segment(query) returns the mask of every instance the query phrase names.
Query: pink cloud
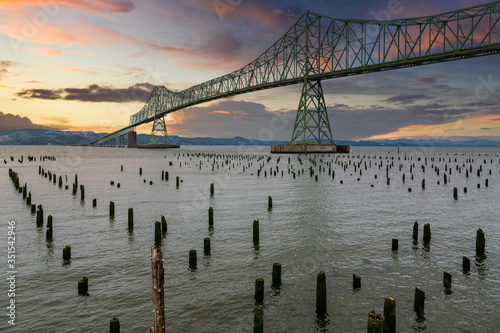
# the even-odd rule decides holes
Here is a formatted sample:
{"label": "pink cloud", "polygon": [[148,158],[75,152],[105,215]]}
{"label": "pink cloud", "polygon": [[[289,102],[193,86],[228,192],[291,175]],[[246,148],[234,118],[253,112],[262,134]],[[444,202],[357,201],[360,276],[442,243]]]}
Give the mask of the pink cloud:
{"label": "pink cloud", "polygon": [[61,50],[52,49],[50,48],[35,48],[31,49],[36,53],[43,56],[51,58],[57,58],[63,55],[65,52]]}
{"label": "pink cloud", "polygon": [[120,13],[129,12],[135,9],[135,6],[133,2],[129,0],[116,1],[110,0],[63,0],[42,2],[39,0],[2,0],[0,3],[0,8],[12,11],[24,11],[28,7],[58,11],[62,5],[63,6],[72,9],[94,13],[98,12],[107,13]]}

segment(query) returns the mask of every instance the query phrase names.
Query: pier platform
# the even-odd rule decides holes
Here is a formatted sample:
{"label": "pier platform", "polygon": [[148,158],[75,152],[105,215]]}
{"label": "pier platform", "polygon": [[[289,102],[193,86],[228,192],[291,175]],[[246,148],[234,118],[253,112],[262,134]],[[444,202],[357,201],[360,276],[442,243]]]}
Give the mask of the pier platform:
{"label": "pier platform", "polygon": [[350,153],[350,146],[341,145],[333,144],[297,144],[292,143],[285,145],[271,145],[271,153],[281,153],[279,154],[288,153],[294,153],[298,154],[307,153]]}
{"label": "pier platform", "polygon": [[180,148],[180,145],[162,144],[146,144],[144,145],[137,145],[137,148],[148,149],[160,149],[176,148]]}

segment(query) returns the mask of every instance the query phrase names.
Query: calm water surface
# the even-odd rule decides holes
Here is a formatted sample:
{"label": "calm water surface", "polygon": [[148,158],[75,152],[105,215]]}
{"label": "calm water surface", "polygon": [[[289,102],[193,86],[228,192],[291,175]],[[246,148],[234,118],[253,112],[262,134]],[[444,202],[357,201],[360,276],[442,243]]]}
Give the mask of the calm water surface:
{"label": "calm water surface", "polygon": [[[0,151],[0,248],[5,259],[0,261],[0,332],[107,332],[111,317],[119,317],[122,332],[148,332],[152,319],[150,248],[154,241],[154,223],[164,215],[168,222],[168,233],[162,242],[165,272],[166,332],[253,332],[254,278],[265,278],[264,327],[266,332],[365,332],[369,310],[383,311],[384,297],[393,296],[397,301],[397,328],[399,332],[500,332],[500,211],[500,149],[406,148],[375,148],[353,147],[351,155],[291,155],[270,155],[267,147],[183,147],[177,150],[147,150],[110,148],[1,146]],[[9,220],[16,222],[16,327],[7,324],[7,228]],[[35,218],[9,179],[9,167],[18,173],[22,184],[27,183],[34,204],[42,204],[45,215],[44,228],[36,227]],[[327,274],[328,316],[321,319],[315,314],[315,286],[317,273],[322,270]],[[415,286],[426,292],[425,318],[418,320],[412,308]],[[475,234],[479,227],[486,233],[486,258],[475,257]],[[282,263],[282,285],[279,290],[271,288],[271,271],[274,262]],[[60,188],[38,173],[38,165],[62,178],[69,189]],[[76,283],[84,276],[89,277],[89,296],[78,296]],[[85,188],[85,201],[70,191],[76,175]],[[425,223],[431,224],[432,238],[429,248],[422,245],[422,230]],[[198,250],[198,269],[188,270],[188,253],[190,249]],[[252,241],[252,222],[260,220],[260,245],[255,247]],[[46,242],[46,217],[53,215],[54,240]],[[444,270],[452,275],[452,292],[445,293],[442,282]],[[134,208],[134,232],[127,230],[127,209]],[[67,244],[72,247],[72,260],[63,264],[62,250]],[[461,270],[462,256],[471,258],[471,271],[465,275]],[[211,237],[212,255],[203,256],[204,237]],[[352,291],[352,273],[361,276],[362,289]],[[419,222],[419,242],[412,243],[412,228],[415,221]],[[208,229],[208,208],[213,206],[215,223],[213,230]],[[116,216],[110,220],[108,210],[110,200],[115,202]],[[399,238],[399,252],[391,252],[391,238]],[[56,156],[56,161],[39,161],[43,155]],[[268,212],[266,199],[273,196],[273,210]],[[169,181],[161,181],[161,170],[169,172]],[[215,196],[210,198],[209,183],[215,183]],[[453,187],[458,187],[459,200],[453,198]],[[36,156],[36,161],[28,162],[27,155]],[[175,184],[177,175],[182,181],[177,189]],[[390,185],[385,181],[388,164]],[[92,207],[92,198],[97,198],[97,208]],[[423,178],[427,181],[425,190],[420,186]],[[310,176],[310,166],[319,179]],[[467,179],[464,170],[473,167]]]}

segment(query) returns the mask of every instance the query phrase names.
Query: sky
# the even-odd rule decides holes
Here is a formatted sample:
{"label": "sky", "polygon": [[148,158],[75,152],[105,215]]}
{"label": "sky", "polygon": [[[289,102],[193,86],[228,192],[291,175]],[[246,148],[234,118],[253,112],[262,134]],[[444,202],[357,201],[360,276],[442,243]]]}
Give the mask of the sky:
{"label": "sky", "polygon": [[[128,125],[130,116],[141,109],[155,85],[162,85],[173,91],[179,91],[238,69],[255,59],[284,34],[306,10],[337,18],[389,19],[425,16],[486,3],[478,0],[366,0],[354,1],[332,0],[93,0],[0,0],[0,131],[30,128],[76,131],[113,132]],[[323,81],[323,88],[334,140],[431,139],[465,140],[474,139],[500,140],[500,55],[482,57]],[[232,137],[239,136],[264,140],[290,140],[302,85],[293,85],[235,96],[202,104],[170,114],[165,118],[169,134],[191,137]],[[152,123],[138,126],[139,133],[150,133]]]}

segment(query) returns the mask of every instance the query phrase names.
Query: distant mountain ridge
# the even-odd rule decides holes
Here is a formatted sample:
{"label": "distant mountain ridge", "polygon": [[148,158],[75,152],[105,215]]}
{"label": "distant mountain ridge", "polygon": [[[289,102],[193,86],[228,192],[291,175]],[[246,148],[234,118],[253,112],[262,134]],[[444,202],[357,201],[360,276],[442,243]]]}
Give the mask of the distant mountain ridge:
{"label": "distant mountain ridge", "polygon": [[[97,133],[90,131],[57,131],[38,129],[24,129],[22,130],[0,131],[0,145],[84,145],[101,137],[108,133]],[[500,141],[486,140],[480,140],[452,141],[444,139],[414,140],[410,139],[399,139],[395,140],[353,141],[335,140],[336,144],[355,146],[390,146],[413,147],[417,146],[432,147],[500,147]],[[169,140],[171,144],[186,145],[254,145],[267,146],[273,144],[287,144],[289,141],[266,141],[244,138],[239,136],[232,138],[224,138],[202,137],[193,138],[170,135]],[[138,144],[147,144],[150,139],[150,135],[146,134],[139,134],[137,137]]]}

